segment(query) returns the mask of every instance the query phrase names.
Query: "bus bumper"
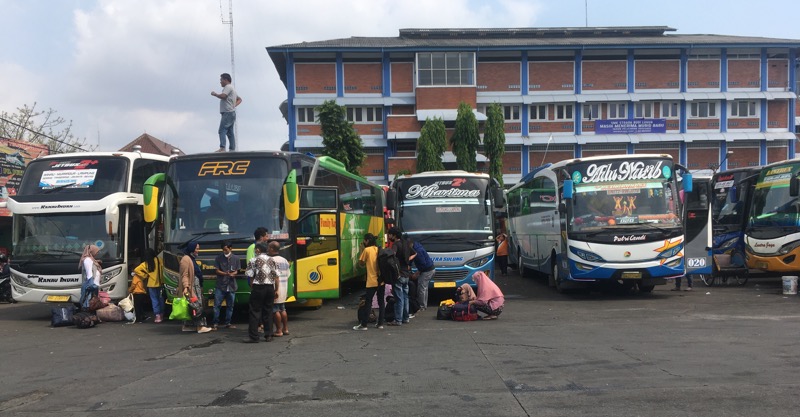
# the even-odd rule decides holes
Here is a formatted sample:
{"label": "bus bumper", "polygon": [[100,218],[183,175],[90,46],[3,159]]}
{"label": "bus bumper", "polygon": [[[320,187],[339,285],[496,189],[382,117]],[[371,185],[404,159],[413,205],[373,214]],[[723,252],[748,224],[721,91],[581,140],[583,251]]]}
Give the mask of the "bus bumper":
{"label": "bus bumper", "polygon": [[746,255],[747,268],[761,270],[768,272],[791,272],[796,273],[800,268],[800,248],[783,255],[759,256],[748,251]]}
{"label": "bus bumper", "polygon": [[665,284],[667,279],[673,279],[685,276],[684,259],[681,257],[666,262],[662,265],[654,262],[649,262],[618,264],[609,263],[598,265],[594,265],[569,259],[569,280],[588,282],[593,282],[627,280],[641,280],[645,281],[654,280],[658,282],[650,282],[657,285]]}

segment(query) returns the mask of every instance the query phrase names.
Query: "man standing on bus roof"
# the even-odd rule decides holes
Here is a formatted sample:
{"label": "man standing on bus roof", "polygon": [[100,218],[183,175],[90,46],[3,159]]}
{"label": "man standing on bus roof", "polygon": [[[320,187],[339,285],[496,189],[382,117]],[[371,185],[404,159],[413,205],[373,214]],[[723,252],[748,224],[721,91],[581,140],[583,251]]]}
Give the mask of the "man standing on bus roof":
{"label": "man standing on bus roof", "polygon": [[242,101],[241,97],[237,94],[232,85],[232,79],[229,73],[223,73],[220,77],[220,83],[223,88],[222,93],[211,92],[211,95],[220,100],[220,107],[221,119],[218,132],[220,140],[220,146],[217,152],[225,152],[226,135],[229,143],[228,149],[231,151],[236,151],[235,133],[234,128],[236,120],[236,116],[235,109]]}
{"label": "man standing on bus roof", "polygon": [[226,311],[224,327],[233,329],[237,328],[231,322],[237,287],[236,276],[241,266],[239,257],[232,253],[232,244],[228,241],[224,241],[221,245],[222,253],[215,258],[216,278],[214,297],[213,317],[212,328],[218,330],[220,311],[223,299],[226,304]]}

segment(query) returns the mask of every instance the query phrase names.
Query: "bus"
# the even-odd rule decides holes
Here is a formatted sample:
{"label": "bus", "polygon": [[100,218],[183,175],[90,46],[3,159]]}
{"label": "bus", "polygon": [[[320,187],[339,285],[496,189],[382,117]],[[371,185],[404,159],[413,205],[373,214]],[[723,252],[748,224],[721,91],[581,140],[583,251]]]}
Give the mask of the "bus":
{"label": "bus", "polygon": [[428,287],[433,289],[446,288],[453,289],[465,283],[475,286],[472,276],[476,271],[485,271],[490,278],[494,277],[494,257],[498,215],[504,207],[504,196],[498,182],[483,173],[473,173],[457,170],[426,172],[399,177],[393,181],[387,194],[387,208],[394,211],[394,222],[407,238],[422,244],[434,262],[436,272]]}
{"label": "bus", "polygon": [[713,175],[711,191],[712,241],[713,266],[711,277],[702,276],[706,285],[725,284],[744,285],[750,274],[745,261],[744,229],[749,214],[755,182],[761,167],[745,167],[718,172]]}
{"label": "bus", "polygon": [[549,285],[561,291],[614,283],[630,289],[637,285],[641,292],[651,292],[655,286],[685,274],[682,207],[676,170],[683,171],[683,188],[691,192],[691,174],[673,162],[670,155],[636,154],[592,157],[565,160],[534,169],[507,192],[509,240],[510,253],[516,261],[521,274],[537,272],[548,276]]}
{"label": "bus", "polygon": [[272,151],[217,153],[179,156],[171,159],[165,173],[153,176],[147,181],[145,193],[145,220],[163,229],[163,247],[164,283],[171,298],[179,282],[179,261],[188,242],[197,242],[200,248],[197,260],[203,273],[204,293],[213,292],[216,278],[214,260],[221,251],[220,244],[228,240],[242,262],[235,299],[237,304],[246,304],[249,300],[249,287],[244,273],[246,248],[253,243],[254,229],[261,227],[268,229],[268,238],[281,243],[281,255],[290,261],[289,301],[302,301],[306,307],[325,299],[339,298],[342,284],[366,273],[357,263],[364,234],[370,232],[384,242],[384,194],[381,187],[349,172],[341,162],[326,156],[315,158],[301,153]]}
{"label": "bus", "polygon": [[780,276],[786,273],[793,274],[800,272],[800,206],[800,159],[793,159],[766,165],[761,169],[756,180],[749,214],[745,231],[745,255],[748,268],[763,271],[766,276]]}
{"label": "bus", "polygon": [[23,302],[79,303],[82,278],[78,265],[85,245],[93,244],[101,248],[98,258],[102,263],[100,290],[107,291],[112,299],[120,299],[127,296],[129,273],[142,262],[146,248],[155,248],[156,232],[145,224],[143,216],[143,184],[147,178],[166,169],[168,156],[136,152],[93,152],[58,154],[40,157],[30,162],[24,172],[17,194],[9,197],[7,205],[13,214],[12,238],[13,250],[10,268],[11,272],[13,299]]}

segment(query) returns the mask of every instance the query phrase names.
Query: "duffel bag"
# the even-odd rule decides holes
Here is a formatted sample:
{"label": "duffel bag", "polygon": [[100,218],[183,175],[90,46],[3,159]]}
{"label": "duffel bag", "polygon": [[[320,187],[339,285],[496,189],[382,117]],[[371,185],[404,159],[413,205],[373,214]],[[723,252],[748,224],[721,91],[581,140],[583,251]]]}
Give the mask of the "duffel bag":
{"label": "duffel bag", "polygon": [[74,308],[70,307],[57,307],[51,309],[51,327],[58,327],[69,326],[74,325],[73,319]]}
{"label": "duffel bag", "polygon": [[475,309],[474,305],[469,304],[469,302],[460,302],[453,305],[452,312],[452,319],[455,321],[470,321],[477,320],[478,318],[477,310]]}
{"label": "duffel bag", "polygon": [[453,306],[444,304],[439,306],[437,312],[437,317],[435,317],[439,320],[451,320],[452,318],[452,307]]}
{"label": "duffel bag", "polygon": [[73,315],[73,322],[76,326],[78,328],[82,329],[94,327],[96,323],[96,316],[88,312],[78,312]]}
{"label": "duffel bag", "polygon": [[109,304],[109,305],[100,309],[95,312],[98,319],[102,322],[117,322],[126,321],[124,314],[124,310],[120,307],[114,304]]}

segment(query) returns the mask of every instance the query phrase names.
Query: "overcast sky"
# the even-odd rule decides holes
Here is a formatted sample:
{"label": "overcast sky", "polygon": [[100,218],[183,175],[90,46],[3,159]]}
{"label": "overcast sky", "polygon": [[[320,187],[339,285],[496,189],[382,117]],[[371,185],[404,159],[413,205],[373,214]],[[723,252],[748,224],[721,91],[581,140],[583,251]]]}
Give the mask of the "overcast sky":
{"label": "overcast sky", "polygon": [[[219,73],[233,72],[235,88],[244,101],[237,111],[240,150],[277,149],[287,140],[288,128],[277,107],[288,94],[264,48],[281,44],[359,36],[397,36],[399,28],[530,27],[586,26],[585,0],[352,0],[348,1],[312,0],[233,0],[233,20],[235,71],[232,71],[230,29],[228,0],[0,0],[4,23],[0,27],[0,72],[3,88],[0,98],[0,111],[12,112],[24,105],[55,109],[61,117],[73,121],[73,132],[104,151],[116,150],[145,132],[191,153],[217,150],[218,100],[210,95],[211,90],[220,91]],[[800,0],[677,0],[658,2],[635,0],[588,0],[588,26],[671,26],[680,34],[718,34],[800,39]]]}

